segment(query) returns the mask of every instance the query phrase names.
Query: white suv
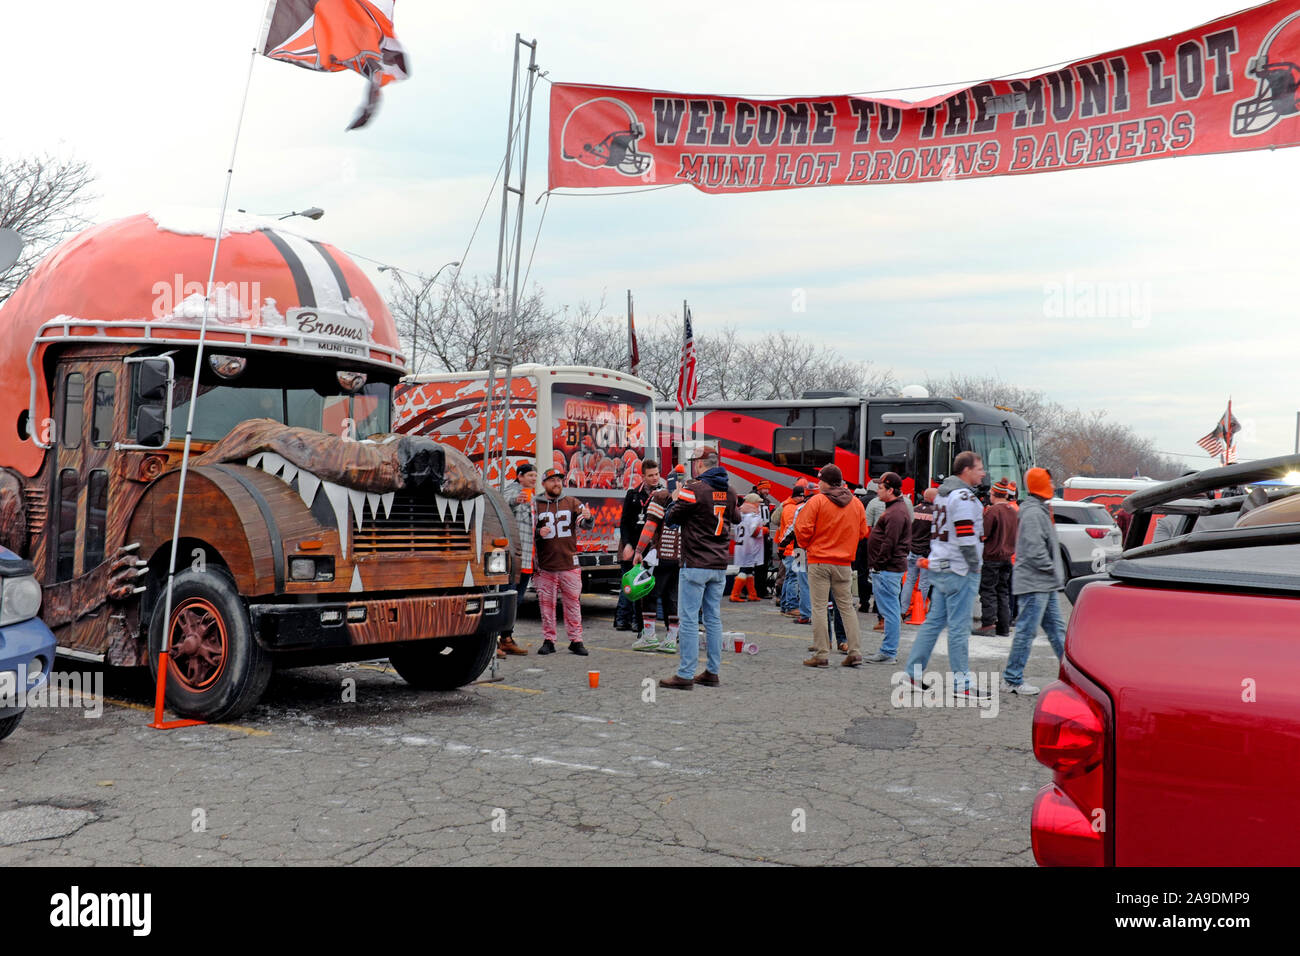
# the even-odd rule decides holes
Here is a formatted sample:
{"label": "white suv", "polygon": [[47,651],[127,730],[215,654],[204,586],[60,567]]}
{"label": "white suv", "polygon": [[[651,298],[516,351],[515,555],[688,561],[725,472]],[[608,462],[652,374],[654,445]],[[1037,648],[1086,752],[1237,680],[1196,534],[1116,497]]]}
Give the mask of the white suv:
{"label": "white suv", "polygon": [[1067,581],[1073,577],[1103,571],[1118,558],[1123,549],[1120,532],[1111,515],[1103,505],[1079,501],[1052,499],[1049,503],[1052,510]]}

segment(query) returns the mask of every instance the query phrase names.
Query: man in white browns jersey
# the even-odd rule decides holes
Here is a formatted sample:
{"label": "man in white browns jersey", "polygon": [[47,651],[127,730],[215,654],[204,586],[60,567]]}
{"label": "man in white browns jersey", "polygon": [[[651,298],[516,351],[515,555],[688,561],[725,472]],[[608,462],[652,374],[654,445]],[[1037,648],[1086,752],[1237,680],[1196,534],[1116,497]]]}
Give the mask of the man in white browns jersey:
{"label": "man in white browns jersey", "polygon": [[906,666],[906,674],[914,686],[923,687],[923,673],[941,631],[947,626],[949,659],[955,696],[972,700],[988,698],[989,691],[973,686],[968,666],[968,647],[974,600],[978,592],[982,569],[983,505],[974,492],[985,476],[983,462],[974,451],[962,451],[954,460],[954,473],[940,485],[935,503],[930,555],[920,565],[928,566],[932,588],[932,601],[929,614],[915,637]]}

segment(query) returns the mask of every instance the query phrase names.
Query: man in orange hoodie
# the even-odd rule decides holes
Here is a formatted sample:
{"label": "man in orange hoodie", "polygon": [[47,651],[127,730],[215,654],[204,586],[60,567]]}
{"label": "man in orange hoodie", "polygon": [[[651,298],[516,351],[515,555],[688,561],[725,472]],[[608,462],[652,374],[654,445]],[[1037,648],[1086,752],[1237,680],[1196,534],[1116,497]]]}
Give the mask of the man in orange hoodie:
{"label": "man in orange hoodie", "polygon": [[[819,474],[819,492],[801,510],[795,522],[796,541],[807,553],[809,587],[812,607],[819,609],[826,607],[828,593],[833,596],[837,607],[849,610],[843,616],[848,642],[848,653],[843,666],[854,666],[862,662],[860,651],[860,631],[857,615],[852,613],[851,568],[859,543],[868,533],[864,507],[844,484],[840,469],[832,464],[823,467]],[[813,616],[815,654],[803,662],[807,667],[826,667],[829,663],[829,636],[826,615],[819,613]]]}

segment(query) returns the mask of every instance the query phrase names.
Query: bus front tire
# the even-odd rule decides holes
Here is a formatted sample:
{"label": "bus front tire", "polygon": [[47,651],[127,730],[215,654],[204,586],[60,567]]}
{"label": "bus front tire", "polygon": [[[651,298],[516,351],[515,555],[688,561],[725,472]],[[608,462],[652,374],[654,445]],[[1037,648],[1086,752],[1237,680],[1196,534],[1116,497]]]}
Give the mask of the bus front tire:
{"label": "bus front tire", "polygon": [[[190,569],[178,574],[174,580],[166,696],[166,704],[179,715],[214,722],[230,720],[242,715],[259,701],[273,672],[270,655],[259,645],[253,635],[248,613],[233,581],[223,569],[211,567],[201,573]],[[161,597],[155,604],[149,631],[149,664],[155,681],[163,636],[163,601]]]}

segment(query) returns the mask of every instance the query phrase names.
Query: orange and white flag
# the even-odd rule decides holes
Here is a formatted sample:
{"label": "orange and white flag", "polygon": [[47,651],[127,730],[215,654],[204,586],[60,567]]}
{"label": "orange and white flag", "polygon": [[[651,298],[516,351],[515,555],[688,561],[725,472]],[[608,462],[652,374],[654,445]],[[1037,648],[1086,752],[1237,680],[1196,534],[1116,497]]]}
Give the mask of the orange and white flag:
{"label": "orange and white flag", "polygon": [[331,72],[353,70],[368,78],[370,85],[367,98],[347,129],[360,128],[366,124],[378,108],[381,87],[409,76],[406,53],[394,34],[393,21],[394,0],[269,0],[259,49],[265,56],[317,71]]}

